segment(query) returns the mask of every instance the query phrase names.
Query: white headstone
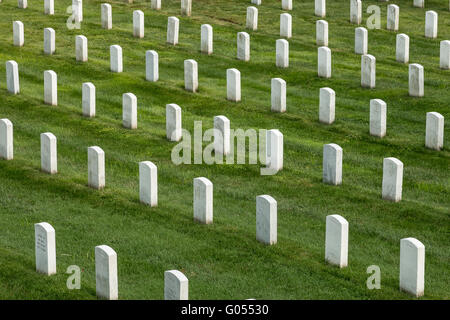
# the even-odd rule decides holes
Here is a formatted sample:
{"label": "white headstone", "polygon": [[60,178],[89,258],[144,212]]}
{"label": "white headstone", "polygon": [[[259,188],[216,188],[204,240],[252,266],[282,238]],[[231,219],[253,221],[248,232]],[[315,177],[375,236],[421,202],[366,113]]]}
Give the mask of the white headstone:
{"label": "white headstone", "polygon": [[140,10],[137,10],[133,11],[133,36],[139,38],[143,38],[144,36],[144,13]]}
{"label": "white headstone", "polygon": [[155,10],[160,10],[161,8],[161,0],[151,0],[151,8]]}
{"label": "white headstone", "polygon": [[112,300],[118,300],[118,287],[117,264],[117,253],[110,247],[106,245],[95,246],[95,261],[96,283],[96,293],[97,297],[101,299]]}
{"label": "white headstone", "polygon": [[251,0],[251,3],[257,5],[261,5],[262,1],[260,0]]}
{"label": "white headstone", "polygon": [[48,71],[44,71],[44,103],[49,105],[53,105],[56,106],[57,104],[57,75],[54,71],[50,70],[46,70]]}
{"label": "white headstone", "polygon": [[82,22],[83,20],[83,11],[82,0],[72,0],[72,12],[74,19],[75,22]]}
{"label": "white headstone", "polygon": [[49,15],[53,15],[54,13],[54,0],[45,0],[44,3],[44,14]]}
{"label": "white headstone", "polygon": [[399,62],[404,63],[408,63],[409,61],[409,38],[410,37],[405,34],[398,34],[396,38],[396,60]]}
{"label": "white headstone", "polygon": [[418,64],[409,64],[409,95],[415,97],[420,97],[424,96],[424,69],[422,65]]}
{"label": "white headstone", "polygon": [[192,0],[181,0],[181,15],[187,16],[191,16],[192,8]]}
{"label": "white headstone", "polygon": [[384,158],[383,163],[383,169],[382,192],[382,198],[386,200],[397,202],[401,200],[402,194],[403,168],[403,163],[399,160],[395,158],[392,157],[388,158]]}
{"label": "white headstone", "polygon": [[18,65],[16,61],[10,60],[6,62],[6,80],[8,93],[9,92],[13,94],[17,94],[20,92],[19,77]]}
{"label": "white headstone", "polygon": [[177,270],[168,270],[170,271],[165,271],[164,276],[164,300],[188,300],[188,280],[184,274]]}
{"label": "white headstone", "polygon": [[86,62],[88,59],[88,46],[87,41],[88,41],[86,37],[82,35],[78,35],[77,37],[76,35],[76,59],[77,61]]}
{"label": "white headstone", "polygon": [[201,24],[201,52],[209,55],[213,53],[213,29],[211,25],[207,24],[203,24],[202,26]]}
{"label": "white headstone", "polygon": [[376,84],[376,61],[375,57],[369,54],[366,54],[361,56],[361,86],[367,88],[375,88]]}
{"label": "white headstone", "polygon": [[285,112],[286,110],[286,81],[280,78],[275,78],[271,79],[271,111],[274,112]]}
{"label": "white headstone", "polygon": [[83,83],[82,88],[82,110],[83,116],[90,117],[95,117],[96,111],[96,89],[93,83],[87,82],[88,83]]}
{"label": "white headstone", "polygon": [[266,155],[265,159],[266,165],[272,172],[276,172],[280,171],[283,167],[283,158],[284,153],[283,146],[283,134],[278,130],[276,129],[266,130]]}
{"label": "white headstone", "polygon": [[383,100],[379,99],[370,99],[370,135],[375,136],[382,138],[386,135],[386,119],[387,105]]}
{"label": "white headstone", "polygon": [[231,69],[227,69],[227,99],[231,101],[237,102],[241,101],[241,76],[240,71],[234,68],[229,68]]}
{"label": "white headstone", "polygon": [[18,8],[22,9],[26,9],[27,7],[27,0],[18,0]]}
{"label": "white headstone", "polygon": [[119,45],[113,45],[111,46],[110,47],[110,69],[112,72],[121,73],[123,70],[122,49]]}
{"label": "white headstone", "polygon": [[424,0],[413,0],[413,3],[414,7],[424,8]]}
{"label": "white headstone", "polygon": [[324,46],[318,48],[318,75],[319,77],[330,78],[331,76],[331,51],[328,47]]}
{"label": "white headstone", "polygon": [[418,297],[422,296],[424,293],[425,261],[425,246],[418,240],[414,238],[405,238],[400,240],[400,290]]}
{"label": "white headstone", "polygon": [[181,124],[182,122],[181,113],[181,109],[178,105],[174,104],[166,104],[166,136],[169,141],[174,141],[176,142],[181,140],[182,134],[182,128]]}
{"label": "white headstone", "polygon": [[56,274],[56,252],[55,233],[55,229],[51,225],[45,222],[35,224],[35,247],[36,269],[37,272],[45,274],[49,276],[50,275]]}
{"label": "white headstone", "polygon": [[279,39],[277,40],[276,41],[276,66],[280,68],[285,68],[289,67],[289,43],[287,40],[283,39]]}
{"label": "white headstone", "polygon": [[276,200],[272,197],[268,195],[261,195],[256,197],[256,239],[261,242],[265,244],[271,245],[277,243],[277,204]]}
{"label": "white headstone", "polygon": [[244,32],[240,32],[238,33],[237,34],[237,59],[245,61],[249,61],[250,59],[250,37],[248,33]]}
{"label": "white headstone", "polygon": [[24,45],[24,26],[22,22],[20,21],[14,21],[13,24],[13,42],[14,46],[18,46],[20,47]]}
{"label": "white headstone", "polygon": [[368,50],[368,32],[366,28],[362,27],[357,27],[359,28],[355,28],[355,53],[358,54],[363,55],[367,54]]}
{"label": "white headstone", "polygon": [[315,0],[315,15],[321,17],[325,17],[326,15],[326,0]]}
{"label": "white headstone", "polygon": [[45,28],[44,31],[44,53],[48,55],[52,55],[55,51],[55,30],[52,28]]}
{"label": "white headstone", "polygon": [[230,121],[226,116],[221,115],[214,117],[214,151],[219,154],[226,155],[230,154]]}
{"label": "white headstone", "polygon": [[213,185],[211,181],[204,177],[200,177],[198,178],[194,178],[193,185],[193,200],[194,216],[194,220],[204,224],[211,224],[213,221]]}
{"label": "white headstone", "polygon": [[153,50],[149,50],[147,51],[146,52],[146,80],[148,81],[155,82],[159,80],[159,57],[157,52]]}
{"label": "white headstone", "polygon": [[361,0],[350,0],[350,22],[356,24],[360,25],[362,18],[362,4]]}
{"label": "white headstone", "polygon": [[327,144],[323,146],[323,182],[327,184],[338,185],[342,184],[342,164],[343,150],[339,145],[331,143],[332,144]]}
{"label": "white headstone", "polygon": [[103,150],[97,146],[93,146],[88,148],[88,185],[95,189],[103,189],[105,186],[105,154]]}
{"label": "white headstone", "polygon": [[144,161],[139,163],[139,187],[140,201],[152,207],[157,207],[157,196],[158,192],[157,190],[158,186],[157,183],[157,169],[156,165],[149,161]]}
{"label": "white headstone", "polygon": [[435,38],[437,37],[438,29],[438,14],[434,11],[431,10],[426,12],[425,21],[425,37],[430,38]]}
{"label": "white headstone", "polygon": [[192,92],[196,92],[198,89],[198,65],[196,61],[192,59],[187,59],[189,60],[184,60],[184,71],[185,89],[188,91]]}
{"label": "white headstone", "polygon": [[348,239],[349,225],[346,219],[339,215],[335,214],[336,215],[328,215],[326,218],[326,230],[325,253],[325,260],[331,264],[339,266],[340,268],[347,267],[348,263]]}
{"label": "white headstone", "polygon": [[331,124],[334,122],[335,118],[335,92],[333,89],[325,87],[320,89],[319,106],[319,121],[326,124]]}
{"label": "white headstone", "polygon": [[387,30],[398,31],[399,27],[399,8],[398,6],[394,4],[391,4],[387,6]]}
{"label": "white headstone", "polygon": [[328,22],[324,20],[317,20],[316,23],[316,44],[319,46],[328,46]]}
{"label": "white headstone", "polygon": [[13,158],[13,126],[12,122],[8,119],[0,119],[0,158],[1,158],[5,160],[12,160]]}
{"label": "white headstone", "polygon": [[123,119],[123,127],[130,129],[136,129],[137,127],[137,100],[136,96],[132,93],[124,93],[122,97],[123,107],[122,113]]}
{"label": "white headstone", "polygon": [[174,45],[178,44],[179,24],[179,19],[175,17],[169,17],[168,19],[167,32],[167,43]]}
{"label": "white headstone", "polygon": [[292,5],[292,0],[282,0],[282,9],[285,10],[292,10],[293,6]]}
{"label": "white headstone", "polygon": [[450,69],[450,40],[444,40],[440,42],[440,68],[446,70]]}
{"label": "white headstone", "polygon": [[425,147],[436,150],[440,151],[443,147],[444,133],[444,117],[440,114],[436,112],[427,112],[426,117],[426,132]]}
{"label": "white headstone", "polygon": [[48,173],[53,174],[57,173],[57,138],[52,133],[49,132],[45,133],[41,133],[40,137],[41,147],[41,170]]}
{"label": "white headstone", "polygon": [[102,28],[107,29],[107,30],[112,29],[112,9],[111,5],[107,3],[103,3],[102,5],[101,3],[101,20]]}
{"label": "white headstone", "polygon": [[291,38],[292,36],[292,17],[291,15],[287,13],[284,13],[280,15],[280,37]]}
{"label": "white headstone", "polygon": [[258,24],[258,9],[255,7],[251,6],[247,8],[246,23],[246,28],[254,31],[257,30]]}

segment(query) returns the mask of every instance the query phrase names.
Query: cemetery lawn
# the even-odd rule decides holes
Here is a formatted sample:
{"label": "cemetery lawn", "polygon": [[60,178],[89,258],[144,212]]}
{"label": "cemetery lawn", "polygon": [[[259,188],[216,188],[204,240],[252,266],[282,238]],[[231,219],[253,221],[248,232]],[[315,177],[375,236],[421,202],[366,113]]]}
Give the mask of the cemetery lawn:
{"label": "cemetery lawn", "polygon": [[[67,12],[71,0],[55,1],[55,16],[43,15],[43,1],[29,1],[27,10],[18,9],[16,0],[3,0],[0,7],[0,118],[9,118],[14,126],[14,161],[0,161],[0,299],[96,299],[94,247],[106,243],[118,253],[119,299],[163,299],[165,270],[178,269],[189,278],[189,299],[412,299],[398,290],[400,238],[417,237],[426,247],[425,299],[450,299],[449,237],[450,221],[449,128],[450,72],[439,68],[439,42],[450,38],[450,14],[447,1],[426,0],[426,9],[413,8],[411,0],[395,0],[400,9],[400,32],[410,36],[410,62],[423,64],[425,72],[425,97],[408,97],[408,66],[395,62],[395,32],[386,31],[386,7],[390,2],[364,1],[362,26],[366,27],[368,5],[381,6],[381,30],[369,30],[369,53],[377,57],[376,89],[360,88],[360,56],[353,53],[355,25],[349,23],[349,0],[328,1],[329,47],[332,52],[332,79],[317,78],[317,51],[315,33],[314,0],[293,2],[293,37],[290,41],[290,65],[287,70],[275,67],[275,42],[279,38],[280,1],[264,0],[259,9],[258,31],[253,31],[245,30],[246,7],[251,5],[250,0],[194,0],[192,17],[181,17],[179,0],[164,0],[161,11],[152,11],[148,1],[136,0],[134,5],[112,0],[113,30],[103,30],[100,24],[100,1],[85,0],[81,31],[66,28]],[[182,127],[193,133],[194,120],[203,121],[203,129],[212,128],[214,115],[225,115],[231,120],[231,128],[278,129],[284,134],[284,170],[273,176],[260,176],[260,165],[173,165],[170,152],[176,144],[165,140],[165,105],[175,103],[182,107]],[[331,214],[343,215],[349,222],[349,267],[340,269],[324,263],[325,217]],[[34,223],[49,222],[56,229],[57,274],[48,278],[35,272]],[[278,201],[278,244],[269,247],[256,242],[255,197],[263,194],[272,195]],[[214,224],[206,226],[193,222],[193,177],[206,177],[214,183]],[[404,163],[403,198],[399,204],[381,200],[382,166],[384,157],[396,157]],[[153,161],[158,167],[158,208],[151,208],[139,203],[138,181],[138,162]],[[329,142],[343,147],[343,184],[337,187],[322,184],[322,147]],[[106,152],[106,188],[100,192],[87,187],[87,147],[98,145]],[[424,148],[426,112],[439,111],[446,119],[444,149],[439,152]],[[58,139],[58,175],[49,175],[40,171],[40,135],[51,131]],[[369,101],[375,97],[387,102],[387,136],[382,139],[369,136]],[[336,122],[330,126],[318,122],[319,90],[322,86],[336,91]],[[287,81],[287,113],[270,113],[270,80],[277,76]],[[122,93],[133,92],[138,98],[138,130],[122,128]],[[89,119],[81,115],[81,88],[84,81],[96,85],[97,117]],[[242,103],[226,101],[226,71],[229,67],[240,69],[242,80]],[[43,72],[50,69],[58,74],[58,107],[43,104]],[[184,90],[184,59],[196,59],[199,67],[199,91],[195,95]],[[8,59],[18,61],[21,93],[15,97],[6,91],[5,63]],[[155,83],[145,82],[145,51],[152,49],[159,53],[160,80]],[[200,27],[205,22],[214,27],[214,53],[210,57],[200,53]],[[251,61],[245,62],[236,60],[236,33],[247,31],[251,39]],[[114,43],[123,47],[124,73],[114,74],[109,71],[109,46]],[[438,39],[426,39],[424,35],[425,10],[434,10],[439,14]],[[166,45],[166,29],[168,16],[180,17],[179,46]],[[145,38],[137,39],[132,37],[132,12],[138,8],[145,12]],[[89,61],[84,64],[75,62],[75,36],[80,34],[88,38]],[[67,290],[65,269],[72,264],[82,268],[80,290]],[[56,52],[52,57],[43,55],[43,30],[46,26],[56,30]],[[377,264],[381,269],[381,290],[368,290],[366,268]],[[21,19],[25,30],[25,46],[20,48],[12,45],[12,23]]]}

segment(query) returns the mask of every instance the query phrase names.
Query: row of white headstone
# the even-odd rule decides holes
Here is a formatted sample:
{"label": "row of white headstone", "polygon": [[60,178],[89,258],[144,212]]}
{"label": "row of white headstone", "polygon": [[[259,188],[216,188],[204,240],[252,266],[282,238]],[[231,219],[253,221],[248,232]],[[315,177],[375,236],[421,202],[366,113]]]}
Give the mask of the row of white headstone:
{"label": "row of white headstone", "polygon": [[[110,247],[106,245],[95,246],[95,263],[96,285],[96,294],[98,298],[109,300],[118,300],[118,294],[117,253]],[[55,229],[47,222],[35,223],[35,253],[36,271],[49,276],[57,273],[56,264],[56,246]],[[188,280],[184,274],[177,270],[164,271],[164,300],[188,300]]]}
{"label": "row of white headstone", "polygon": [[[400,240],[400,277],[399,286],[401,290],[418,297],[424,295],[425,259],[425,246],[418,240],[414,238],[405,238]],[[108,245],[95,246],[96,296],[101,299],[116,300],[118,296],[117,253]],[[326,216],[325,255],[325,261],[343,268],[348,266],[348,249],[349,227],[348,221],[339,214]],[[48,222],[35,223],[35,251],[36,271],[49,276],[56,273],[56,245],[55,230]],[[268,195],[261,195],[256,198],[256,237],[260,242],[270,245],[277,243],[277,201]],[[188,300],[188,280],[184,274],[176,270],[169,270],[164,273],[164,300]],[[209,210],[207,201],[212,198],[212,184],[207,178],[195,178],[194,183],[194,200],[201,203],[194,203],[194,210]],[[197,217],[203,219],[203,215]]]}

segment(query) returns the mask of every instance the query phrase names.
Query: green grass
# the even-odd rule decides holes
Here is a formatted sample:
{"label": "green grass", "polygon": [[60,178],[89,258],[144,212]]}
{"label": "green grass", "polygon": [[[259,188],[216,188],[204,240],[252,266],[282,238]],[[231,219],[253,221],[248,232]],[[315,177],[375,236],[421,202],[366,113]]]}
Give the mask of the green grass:
{"label": "green grass", "polygon": [[[4,0],[0,5],[0,74],[5,74],[5,61],[12,59],[19,63],[21,93],[16,96],[8,94],[4,78],[0,83],[0,118],[9,118],[14,124],[14,161],[0,161],[0,299],[95,299],[95,272],[94,247],[105,243],[118,253],[119,299],[163,299],[163,271],[178,268],[189,278],[189,299],[411,299],[398,289],[400,238],[415,237],[426,246],[425,299],[449,299],[450,275],[449,229],[450,223],[449,149],[447,142],[441,153],[424,148],[426,112],[435,111],[450,118],[450,72],[439,68],[439,41],[450,38],[450,14],[445,0],[427,0],[426,9],[412,8],[412,0],[395,0],[400,7],[400,32],[410,35],[410,62],[423,64],[425,72],[425,97],[408,97],[408,66],[395,62],[395,33],[386,30],[386,3],[371,0],[363,3],[363,27],[369,15],[365,13],[368,5],[377,4],[381,7],[381,30],[369,30],[369,53],[377,58],[377,88],[372,90],[360,88],[360,56],[353,53],[354,25],[349,23],[349,0],[328,1],[326,19],[329,23],[329,46],[332,51],[332,79],[317,78],[314,1],[294,1],[293,20],[293,37],[290,41],[290,68],[275,68],[275,42],[279,37],[280,1],[264,0],[259,9],[259,31],[248,31],[251,37],[251,62],[236,60],[236,32],[245,31],[245,14],[251,0],[194,0],[192,18],[181,17],[179,1],[167,0],[159,12],[150,9],[149,3],[137,0],[133,5],[113,0],[113,29],[108,31],[100,28],[100,1],[84,1],[84,19],[81,30],[68,30],[65,23],[69,15],[64,12],[71,0],[55,1],[55,16],[43,15],[43,1],[29,1],[28,10],[18,9],[16,0]],[[260,176],[258,165],[175,165],[169,159],[174,144],[165,139],[165,107],[166,103],[178,103],[182,109],[183,127],[192,132],[194,120],[202,120],[204,130],[212,127],[214,115],[227,115],[233,128],[278,129],[284,134],[284,169],[275,176]],[[325,216],[339,213],[349,221],[349,267],[340,269],[324,263]],[[34,262],[34,223],[48,221],[56,230],[58,275],[48,277],[36,274]],[[268,193],[278,201],[278,244],[269,248],[255,240],[255,196]],[[207,226],[193,223],[192,180],[200,175],[208,178],[214,183],[214,224]],[[393,156],[404,162],[403,201],[394,203],[381,200],[382,158]],[[158,166],[159,200],[157,209],[139,204],[138,183],[138,161],[150,160]],[[342,186],[336,187],[322,184],[322,146],[333,141],[344,149]],[[87,188],[87,146],[99,145],[106,153],[106,189],[98,191]],[[40,136],[41,132],[52,132],[58,139],[58,174],[51,176],[40,172]],[[369,100],[381,98],[388,104],[387,136],[382,139],[369,136]],[[336,122],[329,126],[318,123],[319,88],[326,86],[336,90]],[[287,113],[281,114],[270,113],[270,78],[281,77],[287,81]],[[138,130],[122,129],[121,112],[122,95],[132,91],[138,98]],[[97,117],[90,119],[81,116],[81,84],[93,81],[97,90]],[[239,68],[242,78],[242,102],[236,104],[226,100],[226,68]],[[53,69],[58,74],[58,107],[43,105],[43,71]],[[196,59],[199,67],[199,93],[193,94],[184,91],[183,63],[184,59]],[[158,51],[160,62],[160,82],[145,82],[145,50]],[[205,22],[214,27],[214,54],[208,57],[200,53],[200,26]],[[109,73],[109,47],[114,43],[123,47],[124,73]],[[424,35],[425,10],[436,10],[439,15],[438,39],[426,39]],[[167,17],[174,15],[180,18],[179,46],[165,44]],[[74,264],[83,268],[81,290],[67,290],[65,268]],[[145,12],[145,39],[132,38],[132,12],[136,8]],[[78,33],[88,37],[89,62],[75,62],[75,37]],[[43,55],[43,30],[47,26],[56,30],[56,55]],[[381,267],[381,290],[368,290],[366,268],[374,264]],[[12,23],[15,19],[23,21],[25,30],[25,47],[12,46]],[[443,133],[450,138],[448,120]]]}

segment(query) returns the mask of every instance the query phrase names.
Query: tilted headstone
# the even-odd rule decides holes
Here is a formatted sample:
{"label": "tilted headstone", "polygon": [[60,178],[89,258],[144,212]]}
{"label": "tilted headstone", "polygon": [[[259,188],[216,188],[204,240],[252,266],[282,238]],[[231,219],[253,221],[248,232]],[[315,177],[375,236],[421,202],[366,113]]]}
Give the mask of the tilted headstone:
{"label": "tilted headstone", "polygon": [[414,238],[405,238],[400,240],[400,290],[404,291],[417,297],[423,296],[425,283],[424,284],[425,272],[425,246],[418,240]]}
{"label": "tilted headstone", "polygon": [[256,197],[256,238],[258,241],[268,245],[272,245],[277,243],[277,204],[276,200],[272,197],[268,195],[261,195]]}
{"label": "tilted headstone", "polygon": [[387,105],[383,100],[379,99],[370,99],[370,135],[375,136],[382,138],[386,135],[386,121]]}
{"label": "tilted headstone", "polygon": [[88,45],[87,43],[88,41],[86,37],[82,35],[78,35],[77,37],[76,35],[76,60],[82,62],[86,62],[88,59]]}
{"label": "tilted headstone", "polygon": [[409,61],[409,38],[410,37],[405,34],[398,34],[396,38],[396,61],[403,63],[408,63]]}
{"label": "tilted headstone", "polygon": [[36,270],[38,273],[42,273],[49,276],[55,274],[56,274],[56,252],[55,233],[55,229],[51,225],[46,222],[42,222],[34,225],[35,227],[35,252]]}
{"label": "tilted headstone", "polygon": [[292,36],[292,17],[291,15],[287,13],[284,13],[280,15],[280,37],[291,38]]}
{"label": "tilted headstone", "polygon": [[331,50],[327,47],[323,46],[318,48],[318,75],[319,77],[330,78],[331,76]]}
{"label": "tilted headstone", "polygon": [[41,149],[41,170],[47,173],[53,174],[57,173],[57,140],[56,136],[49,132],[45,133],[41,133],[40,137]]}
{"label": "tilted headstone", "polygon": [[401,200],[402,196],[403,169],[403,163],[399,160],[395,158],[392,157],[388,158],[384,158],[383,163],[383,169],[382,192],[382,198],[386,200],[397,202]]}
{"label": "tilted headstone", "polygon": [[164,300],[188,300],[188,279],[184,274],[177,270],[170,270],[164,272]]}
{"label": "tilted headstone", "polygon": [[398,6],[394,4],[390,4],[387,8],[387,30],[398,31],[399,27],[399,8]]}
{"label": "tilted headstone", "polygon": [[24,26],[22,22],[20,21],[14,21],[13,24],[13,42],[14,46],[18,46],[20,47],[24,45]]}
{"label": "tilted headstone", "polygon": [[185,90],[196,93],[198,89],[198,65],[196,61],[192,59],[187,59],[189,60],[184,60],[184,74],[185,86]]}
{"label": "tilted headstone", "polygon": [[19,76],[18,65],[16,61],[10,60],[6,62],[6,80],[8,93],[9,92],[13,94],[19,94],[20,90],[19,80]]}
{"label": "tilted headstone", "polygon": [[257,30],[258,24],[258,9],[255,7],[251,6],[247,8],[246,23],[246,28],[254,31]]}
{"label": "tilted headstone", "polygon": [[339,215],[335,214],[336,215],[328,215],[326,218],[326,229],[325,252],[325,260],[330,264],[339,266],[341,268],[347,267],[348,263],[348,239],[349,225],[346,219]]}
{"label": "tilted headstone", "polygon": [[118,45],[111,45],[110,48],[110,70],[116,73],[120,73],[124,70],[123,69],[122,48]]}
{"label": "tilted headstone", "polygon": [[342,164],[343,150],[339,145],[331,143],[332,144],[327,144],[323,146],[323,182],[327,184],[338,185],[342,184]]}
{"label": "tilted headstone", "polygon": [[156,207],[158,200],[157,168],[155,164],[149,161],[144,161],[139,163],[139,187],[140,201],[152,207]]}
{"label": "tilted headstone", "polygon": [[204,224],[211,224],[213,221],[213,185],[211,181],[204,177],[194,178],[193,185],[193,202],[194,220]]}
{"label": "tilted headstone", "polygon": [[426,132],[425,147],[436,150],[440,151],[443,147],[444,135],[444,117],[440,114],[436,112],[428,112],[426,115]]}
{"label": "tilted headstone", "polygon": [[178,105],[174,104],[166,104],[166,136],[169,141],[174,141],[176,142],[181,140],[182,136],[182,128],[181,124],[182,122],[181,113],[181,109]]}
{"label": "tilted headstone", "polygon": [[325,87],[320,89],[319,106],[319,121],[326,124],[331,124],[334,122],[335,118],[335,92],[333,89]]}
{"label": "tilted headstone", "polygon": [[368,50],[368,32],[366,28],[362,27],[359,27],[355,29],[355,53],[358,54],[363,55],[367,54]]}
{"label": "tilted headstone", "polygon": [[426,12],[425,21],[425,37],[430,38],[435,38],[437,37],[438,29],[438,14],[434,11],[431,10]]}
{"label": "tilted headstone", "polygon": [[250,59],[250,37],[248,33],[244,32],[239,32],[237,35],[237,59],[245,61],[249,61]]}
{"label": "tilted headstone", "polygon": [[316,23],[316,44],[319,46],[328,46],[328,22],[324,20],[317,20]]}
{"label": "tilted headstone", "polygon": [[227,99],[231,101],[237,102],[241,101],[241,76],[240,71],[234,68],[229,68],[231,69],[227,69]]}
{"label": "tilted headstone", "polygon": [[364,88],[375,88],[376,84],[376,61],[375,57],[369,54],[366,54],[361,56],[361,86]]}
{"label": "tilted headstone", "polygon": [[55,51],[55,30],[52,28],[45,28],[44,31],[44,53],[48,55],[52,55]]}
{"label": "tilted headstone", "polygon": [[93,188],[99,190],[105,188],[105,153],[100,147],[96,146],[88,147],[88,185]]}
{"label": "tilted headstone", "polygon": [[271,79],[271,111],[274,112],[285,112],[286,110],[286,81],[280,78],[275,78]]}
{"label": "tilted headstone", "polygon": [[50,105],[56,106],[57,104],[57,75],[54,71],[50,70],[46,70],[45,72],[44,70],[44,103]]}
{"label": "tilted headstone", "polygon": [[450,40],[445,40],[440,42],[440,68],[445,70],[449,70],[450,68]]}
{"label": "tilted headstone", "polygon": [[216,154],[227,155],[230,153],[230,121],[226,116],[221,115],[214,117],[214,150]]}
{"label": "tilted headstone", "polygon": [[12,122],[8,119],[4,118],[5,119],[0,119],[0,158],[4,159],[5,160],[12,160],[13,158],[13,126]]}
{"label": "tilted headstone", "polygon": [[207,24],[203,24],[202,26],[201,24],[201,52],[209,55],[213,53],[213,29],[211,25]]}
{"label": "tilted headstone", "polygon": [[279,39],[277,40],[276,41],[276,66],[280,68],[288,68],[289,66],[289,43],[287,40],[283,39]]}
{"label": "tilted headstone", "polygon": [[424,69],[422,65],[418,64],[409,64],[409,95],[415,97],[420,97],[424,96]]}
{"label": "tilted headstone", "polygon": [[157,52],[153,50],[149,50],[147,51],[146,52],[146,80],[148,81],[155,82],[159,80],[159,57]]}
{"label": "tilted headstone", "polygon": [[179,19],[175,17],[169,17],[168,19],[167,32],[167,43],[174,45],[176,45],[178,44],[179,24]]}
{"label": "tilted headstone", "polygon": [[137,38],[143,38],[144,36],[144,13],[140,10],[137,10],[133,11],[133,36]]}
{"label": "tilted headstone", "polygon": [[132,93],[124,93],[122,97],[122,109],[123,127],[130,129],[136,129],[137,127],[137,100],[136,96]]}
{"label": "tilted headstone", "polygon": [[95,117],[96,111],[96,89],[93,83],[87,82],[88,83],[83,83],[82,88],[82,110],[83,116],[88,117]]}
{"label": "tilted headstone", "polygon": [[112,9],[111,5],[107,3],[103,3],[102,5],[101,3],[101,22],[102,28],[107,29],[107,30],[112,29]]}
{"label": "tilted headstone", "polygon": [[110,247],[106,245],[95,246],[95,262],[96,284],[96,294],[99,299],[112,300],[118,300],[118,287],[117,264],[117,253]]}

